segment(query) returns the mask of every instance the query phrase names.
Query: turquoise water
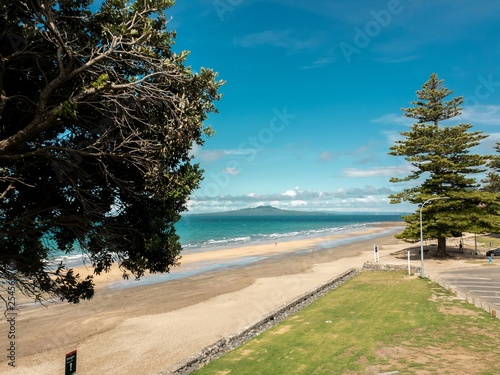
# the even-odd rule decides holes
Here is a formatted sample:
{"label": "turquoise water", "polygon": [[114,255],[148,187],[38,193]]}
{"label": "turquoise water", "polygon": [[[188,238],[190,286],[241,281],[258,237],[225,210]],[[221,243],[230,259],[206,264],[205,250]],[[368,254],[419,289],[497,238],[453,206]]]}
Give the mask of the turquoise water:
{"label": "turquoise water", "polygon": [[357,214],[331,213],[323,214],[260,216],[231,216],[209,215],[186,215],[177,223],[176,228],[181,240],[184,250],[202,250],[208,248],[213,248],[244,245],[252,243],[278,242],[297,239],[325,236],[337,233],[340,231],[366,227],[376,223],[402,221],[401,214],[377,214],[369,213]]}
{"label": "turquoise water", "polygon": [[[399,214],[323,214],[310,215],[248,216],[190,215],[183,217],[176,227],[181,238],[183,254],[228,248],[260,243],[271,243],[304,238],[320,237],[370,227],[377,223],[400,221],[404,225]],[[255,256],[247,256],[242,250],[241,257],[226,260],[204,261],[189,263],[179,268],[173,268],[170,273],[162,274],[148,275],[139,281],[122,281],[111,284],[110,288],[123,288],[160,283],[188,277],[208,272],[243,267],[268,258],[278,257],[282,255],[274,254]],[[326,248],[336,247],[349,244],[354,242],[372,239],[399,231],[399,227],[391,227],[379,233],[359,235],[352,237],[346,237],[322,241],[313,248],[301,250],[297,253],[313,252]]]}
{"label": "turquoise water", "polygon": [[[377,223],[402,221],[401,214],[387,214],[359,213],[353,214],[338,213],[320,214],[290,215],[223,216],[219,215],[186,215],[175,225],[183,248],[183,253],[196,252],[261,243],[270,243],[307,238],[327,236],[346,231],[362,228],[366,228]],[[62,261],[69,267],[80,265],[82,261],[82,254],[78,250],[71,254],[53,253],[53,263]]]}

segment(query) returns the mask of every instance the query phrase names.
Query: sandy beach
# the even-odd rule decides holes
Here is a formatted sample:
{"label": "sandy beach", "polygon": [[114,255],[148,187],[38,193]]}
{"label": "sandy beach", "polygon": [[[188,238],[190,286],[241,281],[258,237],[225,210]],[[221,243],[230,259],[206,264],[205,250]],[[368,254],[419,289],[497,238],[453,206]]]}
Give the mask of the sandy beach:
{"label": "sandy beach", "polygon": [[[78,350],[77,364],[78,374],[150,374],[167,373],[176,369],[180,363],[220,339],[237,333],[259,320],[273,310],[351,268],[360,269],[366,261],[373,260],[373,245],[377,243],[381,261],[397,250],[407,248],[408,244],[394,238],[394,233],[401,228],[401,223],[380,225],[376,227],[341,233],[335,236],[188,254],[183,256],[180,267],[173,269],[172,275],[194,269],[205,261],[211,264],[242,258],[242,254],[262,260],[238,267],[230,267],[166,281],[159,279],[137,281],[123,281],[118,270],[96,277],[96,296],[75,306],[66,303],[22,308],[16,318],[16,368],[9,367],[4,354],[0,364],[0,373],[31,374],[64,374],[65,354]],[[0,347],[5,354],[8,348],[7,322],[0,323]],[[331,247],[326,245],[336,242],[340,245]],[[84,274],[89,271],[83,268],[78,271]]]}

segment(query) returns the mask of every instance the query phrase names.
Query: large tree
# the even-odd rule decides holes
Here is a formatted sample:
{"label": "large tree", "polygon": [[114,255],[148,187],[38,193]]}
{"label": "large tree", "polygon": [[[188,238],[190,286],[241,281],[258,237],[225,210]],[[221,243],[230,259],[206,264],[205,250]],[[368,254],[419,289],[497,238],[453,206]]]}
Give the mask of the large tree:
{"label": "large tree", "polygon": [[[201,145],[212,132],[204,123],[210,113],[215,111],[214,102],[220,99],[219,89],[222,84],[212,70],[202,68],[198,74],[185,66],[186,52],[174,53],[172,47],[175,34],[167,29],[166,11],[174,2],[170,0],[106,0],[98,7],[92,7],[91,0],[1,0],[0,9],[0,278],[15,283],[22,292],[37,300],[56,297],[73,302],[93,296],[93,277],[82,279],[63,263],[54,265],[48,261],[54,253],[80,251],[87,255],[96,274],[106,271],[117,261],[125,276],[141,277],[146,272],[168,272],[178,261],[181,248],[174,226],[185,206],[189,194],[199,185],[203,172],[192,160],[191,151],[193,144]],[[0,297],[5,300],[7,283],[1,283]]]}
{"label": "large tree", "polygon": [[[480,190],[475,176],[485,171],[485,166],[490,156],[470,153],[472,149],[488,136],[479,131],[471,131],[472,124],[460,124],[453,126],[442,126],[441,122],[459,116],[461,112],[462,97],[456,97],[449,100],[444,100],[453,92],[443,86],[443,81],[438,79],[437,74],[433,74],[417,93],[418,100],[411,102],[415,106],[408,108],[402,108],[405,116],[416,120],[410,131],[401,133],[403,138],[390,147],[389,155],[402,156],[413,166],[410,176],[402,178],[392,178],[390,182],[399,183],[404,182],[408,187],[399,193],[390,196],[391,203],[400,203],[404,201],[419,205],[415,213],[404,218],[408,225],[399,237],[409,241],[417,241],[420,237],[420,210],[421,208],[424,238],[438,238],[437,256],[446,256],[446,237],[458,236],[465,232],[481,233],[497,230],[500,225],[498,217],[499,205],[494,194]],[[436,199],[426,203],[431,198]]]}

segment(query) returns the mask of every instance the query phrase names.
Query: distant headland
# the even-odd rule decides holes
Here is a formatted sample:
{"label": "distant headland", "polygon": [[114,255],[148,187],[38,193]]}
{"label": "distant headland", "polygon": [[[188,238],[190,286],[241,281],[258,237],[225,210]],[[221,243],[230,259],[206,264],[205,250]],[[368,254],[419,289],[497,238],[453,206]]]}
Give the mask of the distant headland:
{"label": "distant headland", "polygon": [[289,210],[281,209],[268,205],[261,205],[256,207],[225,211],[221,211],[205,213],[190,213],[188,212],[182,215],[197,216],[207,215],[214,216],[289,216],[293,215],[302,216],[314,215],[316,216],[323,215],[328,216],[333,215],[337,216],[346,215],[400,215],[402,216],[411,214],[408,212],[369,212],[357,211],[353,212],[335,211],[311,211]]}
{"label": "distant headland", "polygon": [[314,215],[323,214],[327,215],[327,213],[312,212],[308,211],[286,210],[281,209],[268,205],[262,205],[255,207],[251,208],[247,208],[235,210],[210,213],[196,214],[197,216],[201,215],[205,215],[230,216],[262,216],[299,215]]}

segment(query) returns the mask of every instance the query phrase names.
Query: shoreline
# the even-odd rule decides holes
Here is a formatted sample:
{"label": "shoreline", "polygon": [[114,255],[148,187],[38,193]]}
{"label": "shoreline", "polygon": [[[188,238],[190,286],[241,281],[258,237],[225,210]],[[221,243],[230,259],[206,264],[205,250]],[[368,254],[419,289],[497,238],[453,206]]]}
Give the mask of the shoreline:
{"label": "shoreline", "polygon": [[[312,241],[323,240],[326,238],[336,238],[337,236],[356,231],[381,227],[403,227],[407,224],[402,221],[391,221],[369,222],[350,225],[346,227],[330,228],[325,228],[325,233],[315,234],[297,234],[276,238],[256,239],[245,242],[233,242],[237,238],[229,238],[225,244],[220,244],[216,242],[205,245],[187,243],[182,245],[182,250],[181,255],[184,259],[188,255],[216,251],[232,250],[252,246],[264,246],[273,244],[276,242],[281,243],[285,243],[297,241]],[[84,269],[86,273],[90,267],[90,260],[80,251],[75,250],[75,253],[65,254],[54,254],[53,258],[49,259],[49,264],[55,265],[62,261],[68,268],[79,270]]]}
{"label": "shoreline", "polygon": [[[301,248],[314,245],[326,239],[285,242],[277,246],[243,247],[254,255],[268,255],[279,250],[281,254],[245,266],[203,273],[187,278],[120,289],[109,288],[111,282],[121,278],[120,272],[96,277],[96,295],[93,300],[74,305],[65,304],[51,305],[44,309],[36,308],[21,309],[18,317],[19,345],[16,374],[51,374],[64,372],[64,354],[78,349],[79,371],[86,374],[156,374],[163,371],[172,371],[175,365],[222,338],[236,333],[280,306],[350,268],[361,268],[365,262],[373,259],[373,239],[360,240],[364,236],[382,233],[392,226],[374,227],[335,237],[340,240],[349,239],[348,244],[322,248],[314,252],[296,252]],[[241,254],[241,248],[228,251],[194,254],[183,259],[185,266],[201,261],[215,262],[222,259],[233,259]],[[396,239],[393,232],[377,238],[381,259],[387,254],[409,245]],[[8,373],[8,366],[1,366],[0,373]],[[0,330],[5,331],[6,325],[3,321]],[[5,339],[0,342],[3,350]]]}
{"label": "shoreline", "polygon": [[[256,237],[252,239],[252,235],[219,239],[215,239],[201,242],[188,243],[182,244],[184,253],[195,253],[216,250],[232,249],[233,248],[260,245],[274,244],[276,242],[285,242],[301,240],[313,240],[326,237],[335,236],[350,231],[368,229],[374,227],[400,226],[404,226],[407,224],[402,220],[398,221],[363,222],[334,227],[322,228],[315,230],[307,230],[296,232],[277,232],[270,235],[262,235],[263,237],[259,238],[260,235],[253,235]],[[249,240],[241,240],[244,238]]]}
{"label": "shoreline", "polygon": [[[180,265],[172,267],[169,273],[159,274],[147,274],[139,280],[135,280],[133,276],[127,280],[122,277],[122,273],[115,264],[110,271],[94,277],[96,291],[103,288],[109,288],[116,290],[146,286],[197,276],[206,273],[224,271],[246,267],[275,258],[279,259],[285,257],[304,254],[313,254],[326,249],[349,245],[357,242],[375,240],[380,237],[394,234],[405,227],[400,223],[393,222],[372,225],[361,228],[350,228],[331,235],[287,240],[279,243],[271,242],[250,244],[221,248],[215,247],[199,252],[193,252],[181,253]],[[74,268],[74,272],[78,273],[84,277],[92,274],[92,267],[83,265]]]}

